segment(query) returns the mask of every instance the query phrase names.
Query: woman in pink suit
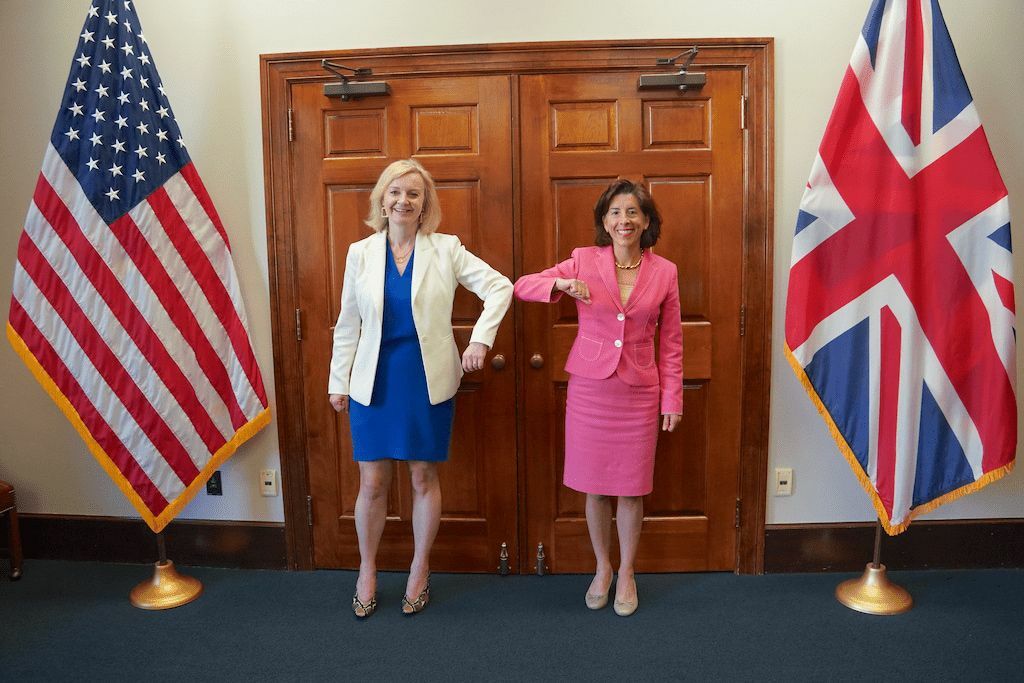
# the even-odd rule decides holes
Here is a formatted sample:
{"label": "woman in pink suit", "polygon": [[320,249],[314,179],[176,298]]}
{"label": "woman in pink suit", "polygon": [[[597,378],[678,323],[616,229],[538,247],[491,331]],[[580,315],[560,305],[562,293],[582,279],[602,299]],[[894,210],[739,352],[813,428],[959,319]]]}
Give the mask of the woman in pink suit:
{"label": "woman in pink suit", "polygon": [[[613,609],[619,616],[628,616],[637,609],[638,600],[633,568],[643,519],[643,496],[652,491],[657,430],[674,431],[682,415],[682,345],[677,269],[674,263],[651,252],[660,234],[661,219],[653,200],[642,185],[619,179],[607,188],[594,206],[595,246],[574,249],[570,258],[540,273],[522,276],[515,284],[514,295],[522,301],[555,302],[565,293],[577,300],[579,330],[564,369],[570,374],[566,407],[564,485],[586,494],[586,517],[598,567],[584,600],[591,610],[606,606],[613,576],[610,558],[612,497],[617,497],[616,521],[621,555]],[[656,357],[654,339],[660,321],[660,344]]]}

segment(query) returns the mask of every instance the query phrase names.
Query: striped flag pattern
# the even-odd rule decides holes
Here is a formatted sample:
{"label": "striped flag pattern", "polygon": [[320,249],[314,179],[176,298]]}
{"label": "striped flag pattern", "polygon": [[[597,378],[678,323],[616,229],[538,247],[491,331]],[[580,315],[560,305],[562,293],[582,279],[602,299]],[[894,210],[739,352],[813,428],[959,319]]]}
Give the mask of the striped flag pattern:
{"label": "striped flag pattern", "polygon": [[19,243],[7,330],[11,345],[86,442],[88,448],[156,533],[173,519],[236,448],[269,422],[270,415],[263,381],[252,348],[227,236],[212,202],[189,157],[131,1],[96,0],[89,9]]}
{"label": "striped flag pattern", "polygon": [[902,533],[916,516],[976,491],[1006,475],[1014,467],[1017,435],[1015,295],[1008,196],[936,0],[874,0],[856,45],[803,195],[793,242],[785,325],[786,356],[864,489],[888,534]]}

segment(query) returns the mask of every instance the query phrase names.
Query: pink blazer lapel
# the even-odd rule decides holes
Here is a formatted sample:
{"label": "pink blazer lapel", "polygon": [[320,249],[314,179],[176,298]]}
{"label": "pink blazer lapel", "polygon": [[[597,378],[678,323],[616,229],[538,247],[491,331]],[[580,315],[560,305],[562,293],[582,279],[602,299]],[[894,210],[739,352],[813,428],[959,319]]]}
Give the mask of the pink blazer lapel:
{"label": "pink blazer lapel", "polygon": [[597,263],[598,268],[602,281],[612,300],[620,311],[624,311],[621,300],[615,269],[614,253],[612,247],[604,247],[598,252]]}

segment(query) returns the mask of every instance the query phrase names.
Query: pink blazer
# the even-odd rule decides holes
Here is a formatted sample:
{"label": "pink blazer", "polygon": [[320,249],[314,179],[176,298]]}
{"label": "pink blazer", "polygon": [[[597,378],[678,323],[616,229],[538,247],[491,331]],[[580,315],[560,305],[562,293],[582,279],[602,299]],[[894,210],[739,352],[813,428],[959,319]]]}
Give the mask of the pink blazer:
{"label": "pink blazer", "polygon": [[[604,379],[615,373],[627,384],[638,386],[660,385],[661,414],[682,414],[682,341],[677,267],[674,263],[651,252],[645,252],[635,287],[626,305],[622,305],[617,282],[612,246],[575,248],[569,259],[539,273],[521,276],[515,283],[514,294],[521,301],[552,302],[562,297],[562,291],[551,296],[556,278],[574,278],[586,282],[592,298],[589,305],[577,301],[579,328],[565,366],[567,373],[595,379]],[[654,345],[655,328],[663,320],[659,350],[656,359]]]}

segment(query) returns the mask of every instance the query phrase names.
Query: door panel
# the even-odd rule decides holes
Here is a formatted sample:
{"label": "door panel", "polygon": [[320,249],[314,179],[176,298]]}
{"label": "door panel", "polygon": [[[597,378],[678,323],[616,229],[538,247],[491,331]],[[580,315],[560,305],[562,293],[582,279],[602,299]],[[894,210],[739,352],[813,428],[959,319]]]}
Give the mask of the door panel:
{"label": "door panel", "polygon": [[[573,247],[593,244],[592,205],[610,181],[621,176],[645,182],[663,214],[662,236],[654,251],[679,265],[684,349],[684,416],[679,429],[658,439],[654,491],[645,499],[645,522],[637,564],[640,571],[733,569],[736,561],[734,514],[738,491],[741,362],[739,338],[743,236],[743,137],[740,121],[741,71],[708,69],[708,84],[699,91],[683,94],[673,91],[636,92],[636,73],[531,75],[520,77],[520,116],[522,123],[522,198],[524,222],[523,272],[536,272],[568,257]],[[522,409],[527,425],[521,463],[525,468],[526,543],[531,547],[543,541],[552,571],[590,571],[594,563],[584,516],[584,496],[561,485],[565,394],[568,377],[562,368],[576,332],[576,306],[566,297],[557,305],[522,304],[522,357],[543,356],[543,366],[525,368]],[[615,419],[614,405],[608,407],[610,421]]]}
{"label": "door panel", "polygon": [[[334,321],[338,313],[348,245],[371,234],[363,223],[371,190],[380,172],[393,160],[415,156],[434,176],[444,217],[440,231],[458,235],[468,249],[508,276],[512,275],[512,220],[508,205],[512,191],[510,138],[511,92],[509,76],[415,80],[392,79],[389,97],[344,102],[322,96],[322,82],[297,83],[291,89],[295,133],[294,186],[295,259],[302,319],[305,429],[310,491],[313,505],[313,556],[317,567],[358,567],[358,549],[353,515],[358,486],[358,468],[352,460],[346,415],[336,416],[325,399]],[[507,370],[492,367],[465,377],[456,398],[455,421],[449,461],[440,467],[444,511],[431,563],[438,570],[493,571],[502,541],[516,555],[516,509],[514,333],[509,319],[502,325],[492,352],[506,357]],[[378,563],[383,570],[407,568],[412,553],[411,497],[406,466],[397,464]],[[453,324],[460,351],[466,347],[482,305],[475,296],[460,287],[454,303]]]}

